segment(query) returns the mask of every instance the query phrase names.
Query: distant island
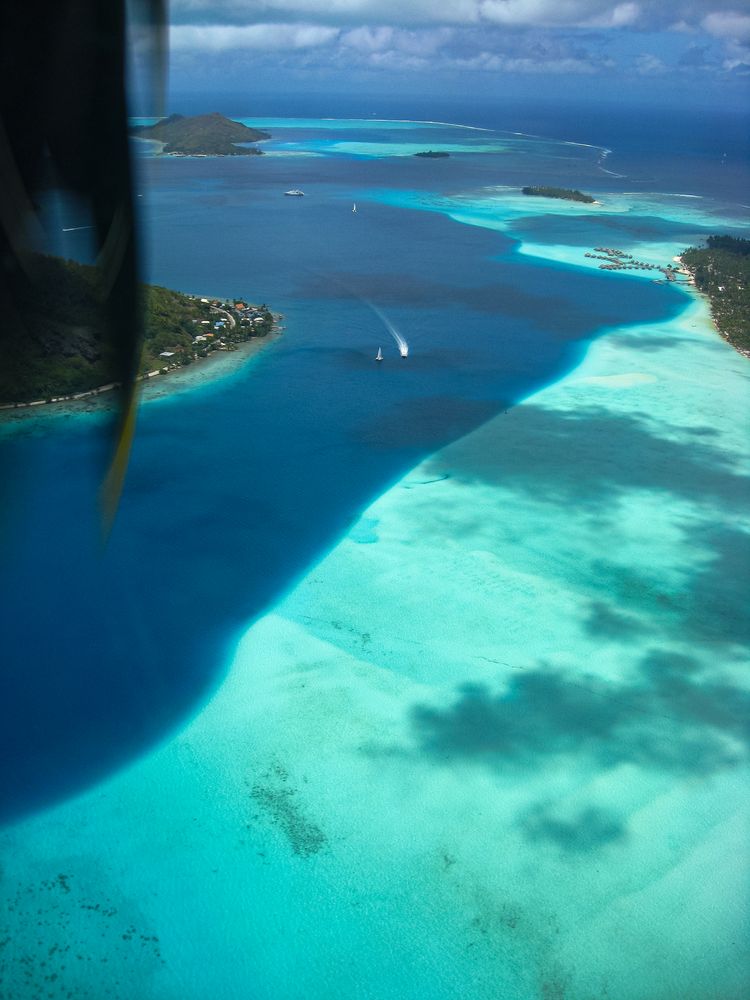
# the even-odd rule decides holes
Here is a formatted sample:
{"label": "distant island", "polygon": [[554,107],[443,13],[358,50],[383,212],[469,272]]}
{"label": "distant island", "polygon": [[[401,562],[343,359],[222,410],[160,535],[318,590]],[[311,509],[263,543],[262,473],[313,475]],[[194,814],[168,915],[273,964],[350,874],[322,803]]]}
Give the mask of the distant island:
{"label": "distant island", "polygon": [[750,357],[750,240],[736,238],[726,235],[713,235],[707,238],[707,246],[703,248],[692,247],[683,252],[680,259],[685,268],[692,274],[696,287],[708,297],[714,322],[721,335],[740,353]]}
{"label": "distant island", "polygon": [[428,158],[445,158],[449,157],[449,153],[445,151],[437,151],[429,150],[414,153],[413,155],[417,157]]}
{"label": "distant island", "polygon": [[[0,406],[22,405],[37,401],[50,402],[113,387],[111,347],[105,341],[96,268],[50,256],[34,255],[32,261],[34,283],[19,291],[16,309],[5,317],[0,337]],[[242,342],[269,334],[274,325],[274,318],[265,305],[254,306],[239,298],[226,301],[189,295],[157,286],[143,285],[144,333],[140,373],[145,379],[190,364],[217,350],[232,351]]]}
{"label": "distant island", "polygon": [[151,139],[164,143],[163,153],[168,155],[209,156],[261,155],[261,150],[254,147],[237,146],[237,143],[256,142],[270,138],[269,134],[229,119],[216,112],[203,115],[187,117],[175,113],[153,125],[131,126],[131,134],[139,138]]}
{"label": "distant island", "polygon": [[526,186],[521,189],[524,195],[553,198],[592,204],[596,203],[596,199],[589,195],[574,189],[568,189],[555,187],[539,186]]}

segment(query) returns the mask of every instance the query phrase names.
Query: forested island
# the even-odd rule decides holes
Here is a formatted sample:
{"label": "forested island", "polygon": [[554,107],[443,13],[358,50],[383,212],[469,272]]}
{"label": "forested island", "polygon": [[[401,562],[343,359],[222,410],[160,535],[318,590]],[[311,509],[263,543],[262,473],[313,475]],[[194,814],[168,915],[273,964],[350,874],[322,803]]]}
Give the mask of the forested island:
{"label": "forested island", "polygon": [[691,272],[697,288],[708,296],[714,322],[722,336],[743,354],[750,355],[750,240],[736,238],[726,235],[708,236],[706,248],[688,248],[681,256],[682,263]]}
{"label": "forested island", "polygon": [[139,138],[156,140],[165,144],[162,153],[170,155],[234,156],[239,155],[261,155],[261,150],[254,147],[238,146],[237,143],[249,143],[271,138],[269,134],[229,119],[216,112],[209,114],[187,117],[175,113],[151,126],[131,126],[131,134]]}
{"label": "forested island", "polygon": [[[33,255],[33,281],[15,291],[14,310],[6,312],[0,332],[0,405],[14,405],[83,393],[112,384],[114,367],[111,349],[106,340],[96,268],[50,256]],[[251,306],[244,299],[218,300],[189,295],[157,286],[141,285],[144,308],[144,336],[140,372],[146,378],[192,363],[216,350],[235,350],[239,343],[269,334],[275,320],[265,305]]]}
{"label": "forested island", "polygon": [[446,151],[437,151],[430,150],[413,153],[413,155],[417,157],[426,158],[447,158],[450,154]]}
{"label": "forested island", "polygon": [[596,202],[595,198],[578,190],[543,186],[526,186],[521,189],[524,195],[553,198],[592,204]]}

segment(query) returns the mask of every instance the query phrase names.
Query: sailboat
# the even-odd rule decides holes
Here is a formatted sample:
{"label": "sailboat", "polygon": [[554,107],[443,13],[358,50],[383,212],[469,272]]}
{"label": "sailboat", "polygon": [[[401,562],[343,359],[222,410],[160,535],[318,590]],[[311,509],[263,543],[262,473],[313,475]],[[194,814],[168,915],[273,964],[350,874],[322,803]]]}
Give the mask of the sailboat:
{"label": "sailboat", "polygon": [[379,347],[378,350],[375,360],[379,362],[383,360],[382,348]]}
{"label": "sailboat", "polygon": [[354,213],[358,212],[357,211],[356,203],[353,203],[352,212]]}

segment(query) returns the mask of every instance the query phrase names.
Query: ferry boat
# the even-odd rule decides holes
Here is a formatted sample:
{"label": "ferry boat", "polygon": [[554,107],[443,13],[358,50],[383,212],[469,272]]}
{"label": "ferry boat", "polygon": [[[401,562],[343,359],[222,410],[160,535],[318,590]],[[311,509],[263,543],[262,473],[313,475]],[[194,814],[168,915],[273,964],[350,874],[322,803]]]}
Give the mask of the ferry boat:
{"label": "ferry boat", "polygon": [[289,196],[298,197],[304,196],[304,191],[297,189],[292,189],[284,192],[285,196]]}

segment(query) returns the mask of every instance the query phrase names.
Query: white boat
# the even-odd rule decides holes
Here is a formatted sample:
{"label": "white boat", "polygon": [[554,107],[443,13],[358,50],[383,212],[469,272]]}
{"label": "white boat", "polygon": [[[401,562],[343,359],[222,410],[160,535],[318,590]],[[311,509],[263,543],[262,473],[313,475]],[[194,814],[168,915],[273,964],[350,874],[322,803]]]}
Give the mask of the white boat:
{"label": "white boat", "polygon": [[405,341],[399,342],[399,348],[400,354],[402,358],[406,358],[408,355],[408,346]]}
{"label": "white boat", "polygon": [[378,351],[375,360],[379,362],[383,360],[383,357],[382,350],[379,346]]}
{"label": "white boat", "polygon": [[358,212],[357,211],[356,203],[353,203],[352,212],[354,213]]}
{"label": "white boat", "polygon": [[304,191],[297,189],[292,189],[283,193],[287,196],[291,196],[296,197],[304,196]]}

